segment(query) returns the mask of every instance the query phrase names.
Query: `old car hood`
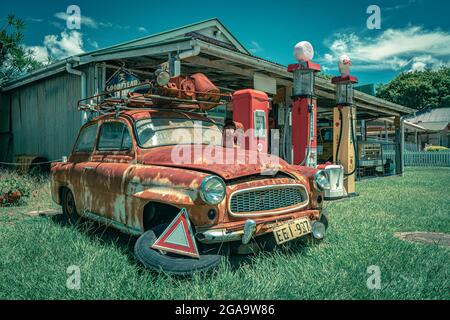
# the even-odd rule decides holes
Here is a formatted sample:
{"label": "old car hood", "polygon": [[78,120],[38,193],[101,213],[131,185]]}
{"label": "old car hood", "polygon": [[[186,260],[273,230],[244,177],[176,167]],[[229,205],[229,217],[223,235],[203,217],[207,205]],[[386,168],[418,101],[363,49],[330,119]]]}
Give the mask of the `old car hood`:
{"label": "old car hood", "polygon": [[[286,170],[288,165],[285,161],[275,156],[264,154],[260,154],[237,148],[212,147],[210,146],[199,145],[197,146],[183,146],[182,152],[180,146],[172,146],[156,147],[151,149],[145,150],[139,158],[138,162],[147,165],[153,165],[183,168],[216,174],[226,180],[257,174],[261,174],[261,172],[280,171]],[[219,159],[229,159],[228,163],[224,162]],[[225,157],[227,151],[228,153],[228,158]],[[216,159],[215,163],[212,159]]]}

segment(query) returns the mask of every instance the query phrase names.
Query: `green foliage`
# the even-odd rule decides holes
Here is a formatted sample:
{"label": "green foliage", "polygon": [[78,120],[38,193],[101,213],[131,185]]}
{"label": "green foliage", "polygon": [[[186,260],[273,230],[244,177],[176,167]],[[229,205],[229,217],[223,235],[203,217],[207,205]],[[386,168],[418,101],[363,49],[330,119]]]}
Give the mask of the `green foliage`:
{"label": "green foliage", "polygon": [[35,181],[35,179],[27,175],[20,175],[13,171],[0,171],[0,206],[18,206],[25,205],[30,197],[32,193],[33,188]]}
{"label": "green foliage", "polygon": [[329,80],[330,80],[334,77],[332,75],[324,73],[325,72],[321,72],[317,73],[317,76],[324,79]]}
{"label": "green foliage", "polygon": [[402,73],[386,85],[380,85],[377,89],[377,96],[392,102],[415,109],[450,107],[450,67],[443,67],[438,70],[429,70],[406,73]]}
{"label": "green foliage", "polygon": [[425,151],[449,151],[450,149],[446,147],[442,146],[429,146],[425,148]]}
{"label": "green foliage", "polygon": [[27,48],[23,45],[24,37],[23,32],[25,28],[25,22],[21,19],[17,18],[14,14],[10,14],[6,17],[4,26],[0,30],[0,87],[5,83],[12,79],[34,70],[42,66],[42,64],[33,58],[33,51]]}

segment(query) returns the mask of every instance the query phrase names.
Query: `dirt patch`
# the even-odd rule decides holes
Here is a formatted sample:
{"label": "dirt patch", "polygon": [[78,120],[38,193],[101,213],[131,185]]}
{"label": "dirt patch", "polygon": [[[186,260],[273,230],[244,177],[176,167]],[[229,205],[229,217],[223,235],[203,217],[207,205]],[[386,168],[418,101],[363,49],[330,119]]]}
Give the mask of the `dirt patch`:
{"label": "dirt patch", "polygon": [[445,246],[450,246],[450,234],[441,233],[427,232],[398,232],[393,235],[402,240],[413,242],[417,242],[421,243],[438,245]]}

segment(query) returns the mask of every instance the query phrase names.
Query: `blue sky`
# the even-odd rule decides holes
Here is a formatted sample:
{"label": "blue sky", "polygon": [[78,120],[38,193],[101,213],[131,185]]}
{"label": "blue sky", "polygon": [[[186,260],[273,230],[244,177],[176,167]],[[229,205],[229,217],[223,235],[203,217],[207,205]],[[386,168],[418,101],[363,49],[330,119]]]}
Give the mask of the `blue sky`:
{"label": "blue sky", "polygon": [[[266,0],[188,1],[184,0],[158,1],[87,1],[74,0],[70,1],[2,1],[0,14],[15,13],[26,21],[25,44],[35,51],[37,57],[43,59],[49,53],[58,58],[77,53],[107,46],[214,17],[218,17],[246,48],[256,55],[286,65],[294,62],[293,47],[298,41],[307,40],[313,44],[316,53],[313,61],[319,62],[327,73],[337,74],[337,58],[342,54],[348,54],[353,62],[352,73],[360,78],[360,84],[388,82],[401,71],[421,70],[425,67],[437,68],[441,65],[450,65],[450,4],[449,0],[350,1],[301,1]],[[67,30],[64,15],[68,6],[73,4],[80,6],[82,17],[82,28],[78,31]],[[381,29],[368,29],[366,22],[370,15],[365,12],[369,5],[378,5],[381,11]]]}

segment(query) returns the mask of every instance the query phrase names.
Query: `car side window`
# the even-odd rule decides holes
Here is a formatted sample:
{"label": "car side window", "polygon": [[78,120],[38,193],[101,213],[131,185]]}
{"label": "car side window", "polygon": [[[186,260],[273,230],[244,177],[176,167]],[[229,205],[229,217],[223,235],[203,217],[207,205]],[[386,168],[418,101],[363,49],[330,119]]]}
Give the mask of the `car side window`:
{"label": "car side window", "polygon": [[87,127],[82,130],[77,141],[75,148],[75,152],[92,152],[94,148],[96,136],[97,134],[97,124],[95,124]]}
{"label": "car side window", "polygon": [[105,122],[101,127],[99,139],[97,149],[100,151],[119,151],[128,150],[132,148],[132,141],[130,133],[128,127],[124,123],[118,122]]}

